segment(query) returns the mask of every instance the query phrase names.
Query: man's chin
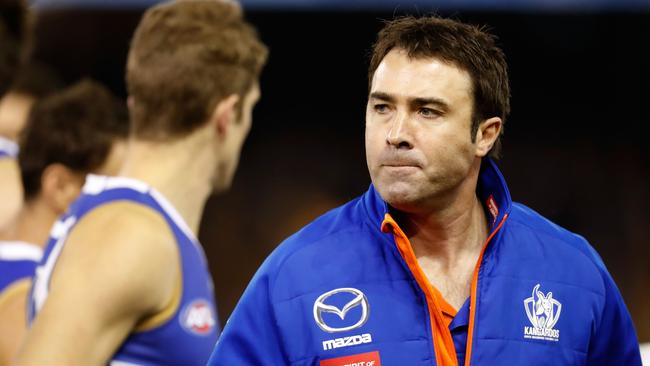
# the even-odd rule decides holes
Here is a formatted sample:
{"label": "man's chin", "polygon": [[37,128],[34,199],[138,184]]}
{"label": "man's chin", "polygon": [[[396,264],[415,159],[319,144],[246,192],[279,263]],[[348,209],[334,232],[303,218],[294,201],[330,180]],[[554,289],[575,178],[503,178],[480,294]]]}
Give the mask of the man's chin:
{"label": "man's chin", "polygon": [[400,210],[407,209],[416,206],[420,199],[420,195],[414,190],[412,186],[401,183],[400,183],[376,187],[383,200],[393,207]]}

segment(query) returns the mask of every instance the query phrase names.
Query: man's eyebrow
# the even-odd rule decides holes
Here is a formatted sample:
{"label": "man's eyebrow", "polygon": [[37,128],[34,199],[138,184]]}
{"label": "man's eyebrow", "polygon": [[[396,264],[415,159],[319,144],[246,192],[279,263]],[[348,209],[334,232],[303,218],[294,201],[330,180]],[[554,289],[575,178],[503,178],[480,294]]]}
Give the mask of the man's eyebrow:
{"label": "man's eyebrow", "polygon": [[[443,99],[434,97],[413,97],[408,99],[408,101],[411,106],[420,107],[426,105],[434,105],[441,109],[445,110],[445,111],[449,110],[449,103]],[[372,99],[376,99],[387,102],[392,103],[396,102],[397,98],[385,92],[372,92],[369,97]]]}
{"label": "man's eyebrow", "polygon": [[431,98],[413,98],[409,100],[410,104],[419,107],[426,105],[434,105],[446,111],[447,110],[449,109],[449,105],[445,100],[438,98],[433,97]]}
{"label": "man's eyebrow", "polygon": [[393,102],[397,99],[395,98],[389,94],[384,92],[372,92],[369,97],[372,99],[377,99],[388,102]]}

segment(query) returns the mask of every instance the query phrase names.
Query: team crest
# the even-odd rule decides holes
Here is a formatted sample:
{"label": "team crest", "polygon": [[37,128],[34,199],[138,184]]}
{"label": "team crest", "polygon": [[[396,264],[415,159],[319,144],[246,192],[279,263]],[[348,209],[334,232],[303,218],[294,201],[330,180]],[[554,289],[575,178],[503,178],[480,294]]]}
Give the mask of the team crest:
{"label": "team crest", "polygon": [[202,335],[209,335],[215,327],[216,323],[212,308],[207,301],[200,299],[192,302],[190,305],[186,306],[182,313],[181,324],[187,330],[195,334]]}
{"label": "team crest", "polygon": [[545,340],[552,341],[558,341],[560,331],[554,328],[560,316],[562,307],[561,303],[553,297],[552,291],[545,294],[539,290],[541,284],[537,284],[532,291],[532,296],[524,300],[524,305],[527,317],[532,326],[528,326],[524,327],[524,338]]}

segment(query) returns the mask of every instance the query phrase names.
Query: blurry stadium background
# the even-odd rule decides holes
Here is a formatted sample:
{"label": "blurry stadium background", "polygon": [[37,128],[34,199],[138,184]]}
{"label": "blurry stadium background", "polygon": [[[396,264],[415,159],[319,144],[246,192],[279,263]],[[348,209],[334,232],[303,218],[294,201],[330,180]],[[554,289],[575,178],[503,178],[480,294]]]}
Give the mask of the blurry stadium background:
{"label": "blurry stadium background", "polygon": [[[255,112],[253,129],[244,149],[232,192],[209,200],[200,233],[214,277],[222,322],[227,318],[256,268],[281,240],[323,212],[362,193],[369,185],[363,142],[365,97],[367,90],[366,70],[370,46],[383,20],[395,15],[437,13],[477,24],[487,24],[498,37],[509,61],[512,90],[512,113],[505,126],[504,155],[500,162],[514,199],[528,205],[563,226],[587,237],[604,259],[621,290],[634,319],[641,342],[650,342],[650,144],[644,128],[650,121],[650,0],[413,0],[409,1],[347,0],[243,0],[244,8],[272,52],[262,78],[262,99]],[[106,0],[46,0],[33,2],[38,14],[34,57],[53,66],[69,83],[82,76],[95,77],[124,97],[124,65],[129,39],[141,13],[153,1]]]}

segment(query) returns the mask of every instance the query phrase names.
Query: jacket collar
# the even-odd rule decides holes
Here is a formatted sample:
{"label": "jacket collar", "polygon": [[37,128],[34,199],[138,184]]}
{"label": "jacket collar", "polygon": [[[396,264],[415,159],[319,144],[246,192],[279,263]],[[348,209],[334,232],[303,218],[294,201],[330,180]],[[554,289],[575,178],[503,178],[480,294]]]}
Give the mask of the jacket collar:
{"label": "jacket collar", "polygon": [[477,194],[488,214],[488,217],[492,218],[491,225],[492,230],[495,223],[500,223],[505,215],[510,213],[512,206],[512,201],[510,193],[504,178],[500,171],[493,160],[489,158],[485,158],[482,163],[477,186]]}
{"label": "jacket collar", "polygon": [[[482,162],[477,184],[477,194],[483,205],[490,220],[491,228],[493,231],[495,223],[501,222],[505,214],[510,212],[512,204],[510,193],[504,178],[493,160],[489,158],[484,158]],[[365,208],[372,225],[380,229],[387,213],[389,213],[389,205],[382,199],[372,183],[367,192],[362,196],[361,200],[362,204]]]}

